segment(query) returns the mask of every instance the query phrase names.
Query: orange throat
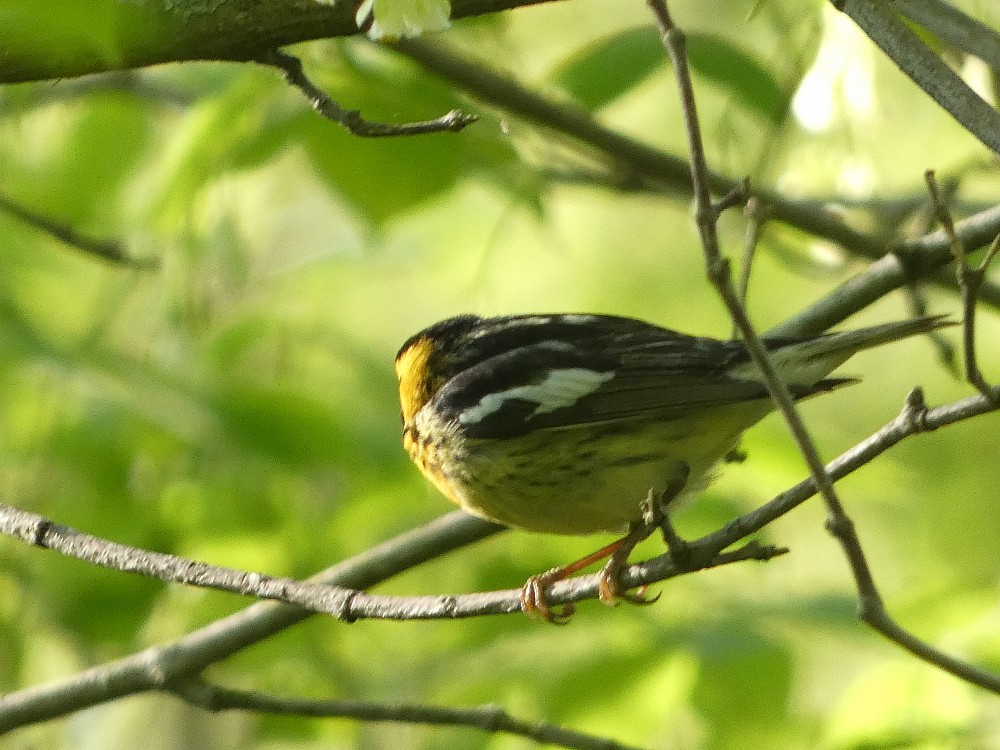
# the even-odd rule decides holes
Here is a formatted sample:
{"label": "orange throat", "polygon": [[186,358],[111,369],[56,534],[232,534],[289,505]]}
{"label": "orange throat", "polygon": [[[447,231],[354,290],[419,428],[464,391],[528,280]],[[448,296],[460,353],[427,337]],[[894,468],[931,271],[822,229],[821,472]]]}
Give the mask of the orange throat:
{"label": "orange throat", "polygon": [[412,421],[417,412],[430,400],[435,390],[441,386],[440,377],[436,378],[431,377],[430,361],[434,351],[434,345],[429,338],[424,337],[417,340],[397,357],[395,368],[399,384],[399,395],[403,420],[405,425],[412,425]]}

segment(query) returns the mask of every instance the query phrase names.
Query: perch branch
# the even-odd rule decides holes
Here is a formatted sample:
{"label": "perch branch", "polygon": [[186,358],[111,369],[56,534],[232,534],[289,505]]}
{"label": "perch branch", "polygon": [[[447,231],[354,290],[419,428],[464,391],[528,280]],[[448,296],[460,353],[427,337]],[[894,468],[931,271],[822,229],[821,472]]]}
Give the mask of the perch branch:
{"label": "perch branch", "polygon": [[314,84],[305,73],[300,59],[280,50],[273,50],[261,57],[260,62],[276,67],[282,71],[286,81],[303,92],[316,112],[325,118],[341,125],[352,134],[361,137],[387,137],[410,136],[448,131],[457,132],[479,119],[475,115],[464,113],[456,109],[432,120],[397,124],[378,123],[364,119],[358,110],[345,109]]}

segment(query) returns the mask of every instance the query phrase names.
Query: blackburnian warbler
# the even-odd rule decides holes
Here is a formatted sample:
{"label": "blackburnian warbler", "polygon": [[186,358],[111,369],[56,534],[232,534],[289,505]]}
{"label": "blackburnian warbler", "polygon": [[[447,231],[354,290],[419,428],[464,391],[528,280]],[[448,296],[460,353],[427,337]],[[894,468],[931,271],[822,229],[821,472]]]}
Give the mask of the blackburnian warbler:
{"label": "blackburnian warbler", "polygon": [[[487,318],[465,315],[438,322],[407,340],[396,356],[405,448],[418,467],[444,495],[468,511],[509,526],[539,532],[579,534],[635,528],[642,518],[641,502],[653,492],[672,504],[706,486],[715,465],[734,449],[741,435],[775,407],[742,342],[690,336],[630,318],[588,314],[540,314]],[[858,351],[949,325],[942,317],[929,317],[804,338],[764,339],[777,368],[797,399],[854,381],[826,376]],[[543,589],[565,571],[558,569],[531,580],[523,588],[522,605],[552,621],[565,618],[548,607]],[[617,584],[618,571],[609,564],[602,576],[602,600],[625,596]]]}

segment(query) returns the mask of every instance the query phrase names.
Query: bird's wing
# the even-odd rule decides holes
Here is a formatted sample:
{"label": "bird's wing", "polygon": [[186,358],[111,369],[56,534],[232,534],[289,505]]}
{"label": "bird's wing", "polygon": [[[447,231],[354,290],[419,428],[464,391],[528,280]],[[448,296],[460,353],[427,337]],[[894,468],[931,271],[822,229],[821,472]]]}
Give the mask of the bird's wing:
{"label": "bird's wing", "polygon": [[[652,327],[654,333],[598,342],[574,341],[572,345],[553,340],[515,348],[484,360],[455,375],[434,397],[435,409],[459,421],[466,433],[479,438],[511,437],[539,430],[642,420],[655,421],[682,420],[715,407],[767,398],[766,386],[751,376],[733,377],[728,369],[747,360],[740,343],[691,337]],[[795,391],[796,397],[831,388],[841,381],[827,380]]]}

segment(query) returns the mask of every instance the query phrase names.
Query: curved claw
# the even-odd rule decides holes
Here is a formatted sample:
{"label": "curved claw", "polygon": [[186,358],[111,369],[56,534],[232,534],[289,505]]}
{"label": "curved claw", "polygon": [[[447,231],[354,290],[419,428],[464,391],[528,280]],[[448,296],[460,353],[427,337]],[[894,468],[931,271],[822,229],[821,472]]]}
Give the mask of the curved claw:
{"label": "curved claw", "polygon": [[619,598],[632,604],[642,606],[651,605],[657,602],[660,598],[662,592],[658,592],[654,595],[650,596],[645,595],[646,586],[641,586],[635,593],[629,592],[622,592],[619,596]]}
{"label": "curved claw", "polygon": [[646,596],[647,585],[640,586],[635,593],[623,589],[620,579],[621,566],[613,566],[609,563],[600,573],[599,582],[599,599],[608,606],[614,606],[620,601],[625,601],[631,604],[644,606],[653,604],[661,597],[659,592],[652,597]]}
{"label": "curved claw", "polygon": [[536,614],[549,623],[561,625],[567,624],[576,610],[575,604],[570,603],[566,604],[560,609],[555,609],[550,606],[547,600],[546,589],[550,584],[560,579],[552,574],[563,572],[558,569],[529,578],[522,587],[520,596],[522,612],[530,616]]}
{"label": "curved claw", "polygon": [[[645,585],[632,594],[623,588],[620,579],[622,570],[626,567],[628,557],[637,544],[648,537],[665,518],[661,501],[652,490],[642,507],[642,519],[631,522],[627,535],[566,566],[555,568],[530,578],[525,583],[520,592],[521,609],[526,614],[539,616],[547,622],[558,624],[567,624],[577,608],[572,604],[567,604],[557,610],[548,605],[546,590],[551,584],[569,577],[578,571],[600,560],[609,559],[599,578],[599,597],[604,604],[613,605],[620,600],[639,605],[647,605],[656,602],[660,595],[645,597]],[[667,491],[671,498],[683,485],[687,477],[685,473],[677,489]]]}

